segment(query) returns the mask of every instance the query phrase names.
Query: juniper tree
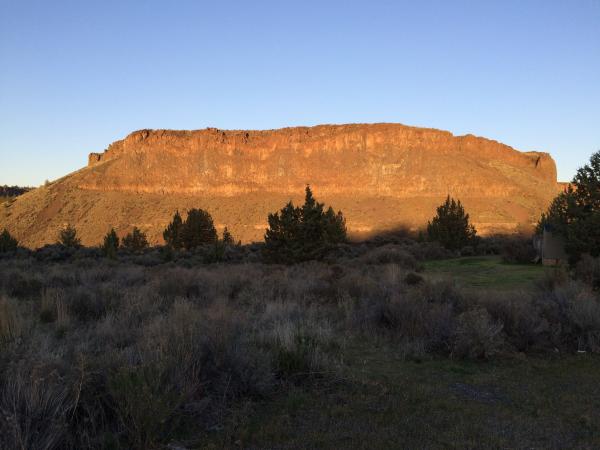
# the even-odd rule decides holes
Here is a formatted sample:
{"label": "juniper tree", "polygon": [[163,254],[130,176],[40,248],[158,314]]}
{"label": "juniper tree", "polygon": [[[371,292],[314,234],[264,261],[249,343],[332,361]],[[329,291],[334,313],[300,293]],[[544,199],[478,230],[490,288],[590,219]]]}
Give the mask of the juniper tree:
{"label": "juniper tree", "polygon": [[117,254],[117,250],[119,246],[119,239],[113,227],[111,230],[105,235],[102,247],[102,250],[105,256],[109,258],[114,259]]}
{"label": "juniper tree", "polygon": [[163,237],[167,245],[173,249],[178,250],[182,248],[183,246],[182,238],[183,222],[180,215],[177,210],[172,220],[164,231],[163,233]]}
{"label": "juniper tree", "polygon": [[429,240],[436,241],[440,243],[449,250],[459,250],[467,245],[471,245],[474,241],[476,237],[476,231],[473,225],[470,224],[468,213],[467,215],[459,199],[457,202],[448,195],[446,201],[438,207],[436,216],[427,224],[427,234]]}
{"label": "juniper tree", "polygon": [[182,221],[181,217],[178,211],[175,214],[172,221],[163,232],[163,237],[168,246],[176,250],[184,248],[189,250],[205,244],[210,244],[214,243],[219,239],[211,216],[208,212],[201,209],[190,209],[187,214],[186,220]]}
{"label": "juniper tree", "polygon": [[122,241],[122,247],[128,250],[135,252],[140,252],[148,247],[148,243],[147,239],[146,234],[142,232],[138,227],[134,227],[132,231],[125,236]]}
{"label": "juniper tree", "polygon": [[305,201],[302,207],[295,207],[291,201],[283,207],[280,211],[268,216],[269,227],[266,231],[264,254],[270,261],[288,263],[322,258],[331,245],[346,241],[346,231],[345,220],[341,212],[335,213],[331,207],[324,213],[324,204],[316,201],[309,186],[307,186],[305,192]]}
{"label": "juniper tree", "polygon": [[233,236],[226,227],[225,227],[222,234],[222,241],[224,245],[234,245],[235,243]]}
{"label": "juniper tree", "polygon": [[335,212],[331,206],[330,206],[325,214],[326,229],[327,235],[330,241],[335,243],[344,242],[346,239],[347,232],[346,225],[346,220],[341,211]]}
{"label": "juniper tree", "polygon": [[545,214],[543,214],[537,226],[538,233],[546,226],[550,226],[552,231],[564,236],[566,243],[565,248],[572,263],[578,261],[585,252],[595,257],[600,256],[600,150],[591,156],[589,163],[578,169],[569,187],[555,198]]}
{"label": "juniper tree", "polygon": [[292,262],[301,258],[301,240],[300,236],[301,232],[302,210],[296,206],[290,201],[278,212],[268,215],[268,221],[269,227],[266,231],[264,253],[267,258],[274,262]]}
{"label": "juniper tree", "polygon": [[208,212],[201,209],[191,209],[188,214],[182,228],[182,242],[184,247],[189,250],[204,244],[211,244],[216,242],[218,237],[212,217]]}
{"label": "juniper tree", "polygon": [[69,248],[77,248],[81,246],[80,240],[78,236],[77,237],[77,232],[75,228],[69,224],[67,227],[60,231],[58,238],[58,243],[63,246]]}

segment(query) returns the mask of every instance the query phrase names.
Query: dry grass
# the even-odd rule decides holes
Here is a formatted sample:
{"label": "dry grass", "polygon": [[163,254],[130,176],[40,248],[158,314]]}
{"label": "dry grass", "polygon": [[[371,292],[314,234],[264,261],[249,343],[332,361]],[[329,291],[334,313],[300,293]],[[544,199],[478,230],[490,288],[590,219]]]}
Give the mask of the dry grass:
{"label": "dry grass", "polygon": [[339,379],[345,371],[345,361],[353,358],[352,345],[359,340],[363,346],[393,346],[401,358],[414,361],[449,359],[487,360],[518,352],[541,354],[556,352],[600,352],[600,304],[596,294],[584,285],[563,279],[547,281],[528,293],[516,291],[480,294],[460,291],[452,282],[429,280],[426,271],[417,282],[410,281],[419,265],[410,251],[392,246],[374,251],[367,249],[355,258],[345,256],[336,263],[309,263],[286,267],[255,263],[202,265],[186,259],[146,267],[145,260],[151,253],[117,261],[74,255],[61,262],[51,262],[26,256],[0,259],[0,414],[0,448],[156,448],[183,436],[199,441],[210,430],[217,430],[230,423],[232,407],[271,398],[294,389],[310,390],[313,383]]}

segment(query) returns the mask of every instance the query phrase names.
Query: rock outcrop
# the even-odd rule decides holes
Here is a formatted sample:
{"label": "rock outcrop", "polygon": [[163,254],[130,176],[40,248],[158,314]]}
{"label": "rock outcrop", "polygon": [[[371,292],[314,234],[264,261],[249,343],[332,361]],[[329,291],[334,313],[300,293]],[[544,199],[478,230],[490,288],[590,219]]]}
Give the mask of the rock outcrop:
{"label": "rock outcrop", "polygon": [[96,244],[111,225],[125,234],[134,224],[146,230],[154,243],[162,242],[161,232],[175,210],[199,207],[209,210],[219,226],[226,226],[244,241],[262,240],[268,212],[278,209],[290,198],[300,201],[306,184],[311,184],[318,199],[345,211],[350,234],[373,233],[403,226],[420,227],[434,214],[436,206],[449,194],[462,200],[481,233],[510,232],[531,226],[558,191],[555,162],[547,153],[518,151],[498,142],[470,135],[454,136],[449,132],[394,124],[351,125],[302,127],[263,131],[232,131],[209,129],[192,131],[140,130],[112,144],[102,153],[90,153],[87,167],[47,186],[25,194],[0,212],[0,227],[6,226],[28,245],[34,246],[53,241],[58,230],[65,223],[74,224],[87,244]]}

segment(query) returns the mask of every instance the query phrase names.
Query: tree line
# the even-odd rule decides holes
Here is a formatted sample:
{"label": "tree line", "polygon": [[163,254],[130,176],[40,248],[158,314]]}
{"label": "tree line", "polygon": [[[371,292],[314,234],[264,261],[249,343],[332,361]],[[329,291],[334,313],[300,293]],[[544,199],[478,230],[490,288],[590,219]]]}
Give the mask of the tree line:
{"label": "tree line", "polygon": [[[263,255],[267,261],[277,263],[291,263],[322,259],[332,247],[347,241],[347,233],[346,220],[343,213],[325,205],[315,199],[310,186],[306,186],[304,205],[296,206],[291,200],[279,211],[268,215],[268,225],[264,237]],[[205,210],[195,208],[188,211],[185,221],[177,210],[172,219],[163,232],[163,237],[166,246],[170,251],[192,250],[201,246],[213,246],[217,259],[227,246],[240,245],[226,227],[219,237],[211,215]],[[434,240],[438,240],[451,249],[458,249],[473,242],[476,236],[476,232],[460,202],[448,197],[445,203],[438,208],[437,214],[427,227],[428,236]],[[135,226],[122,240],[112,227],[104,237],[101,247],[103,254],[110,258],[116,257],[119,248],[134,252],[140,252],[149,247],[146,234]],[[58,234],[57,244],[69,248],[77,248],[82,246],[75,228],[69,225]],[[18,241],[5,229],[0,235],[0,253],[16,250]]]}
{"label": "tree line", "polygon": [[0,199],[10,199],[16,197],[25,193],[33,189],[34,188],[28,187],[12,186],[4,185],[0,187]]}
{"label": "tree line", "polygon": [[[266,261],[277,263],[292,263],[320,259],[333,247],[347,241],[346,219],[341,211],[335,212],[331,206],[327,208],[315,199],[310,186],[306,186],[304,205],[296,207],[291,200],[279,211],[268,215],[268,227],[265,231],[263,253]],[[585,252],[595,257],[600,256],[600,151],[590,157],[590,163],[579,169],[568,189],[557,197],[540,219],[536,229],[539,234],[545,227],[565,237],[567,251],[572,262],[577,262]],[[162,234],[167,247],[170,251],[191,250],[201,246],[213,246],[217,259],[227,246],[237,245],[232,235],[226,227],[220,237],[217,232],[212,217],[207,211],[195,208],[188,211],[185,221],[177,210]],[[452,198],[448,195],[444,203],[437,207],[435,216],[429,221],[422,239],[438,242],[449,250],[457,251],[469,246],[476,246],[479,239],[468,214],[459,200]],[[147,237],[139,228],[135,228],[121,240],[112,227],[104,238],[102,246],[103,254],[114,259],[119,248],[139,253],[148,247]],[[68,226],[58,235],[58,243],[66,247],[78,247],[81,243],[73,226]],[[5,229],[0,235],[0,252],[14,251],[18,245],[17,240]]]}

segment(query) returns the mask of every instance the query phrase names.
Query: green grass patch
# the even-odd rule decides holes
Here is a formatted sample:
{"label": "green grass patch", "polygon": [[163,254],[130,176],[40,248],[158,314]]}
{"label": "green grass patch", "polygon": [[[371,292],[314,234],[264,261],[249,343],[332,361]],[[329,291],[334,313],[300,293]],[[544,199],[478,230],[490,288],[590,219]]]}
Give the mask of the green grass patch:
{"label": "green grass patch", "polygon": [[500,256],[486,256],[484,257],[467,257],[433,261],[427,261],[424,265],[426,274],[432,279],[451,279],[459,285],[466,288],[482,288],[500,290],[527,289],[531,288],[532,284],[543,277],[546,270],[551,270],[540,265],[530,264],[514,264],[504,263]]}
{"label": "green grass patch", "polygon": [[300,392],[298,388],[281,392],[275,400],[255,404],[251,414],[246,413],[220,433],[210,436],[202,448],[228,448],[235,445],[245,448],[553,448],[598,448],[600,444],[600,388],[595,380],[600,369],[600,358],[590,355],[500,360],[484,363],[434,359],[419,363],[404,361],[394,348],[359,345],[351,350],[346,371],[341,379],[323,381]]}

